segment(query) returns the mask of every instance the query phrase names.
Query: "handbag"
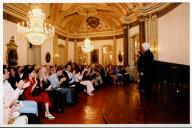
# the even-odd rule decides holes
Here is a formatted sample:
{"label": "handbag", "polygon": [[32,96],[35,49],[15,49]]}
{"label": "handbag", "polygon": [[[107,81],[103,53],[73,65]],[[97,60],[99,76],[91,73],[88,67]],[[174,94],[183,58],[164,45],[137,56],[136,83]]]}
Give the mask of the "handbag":
{"label": "handbag", "polygon": [[28,124],[28,117],[25,115],[21,115],[23,116],[19,116],[15,118],[8,121],[8,124]]}

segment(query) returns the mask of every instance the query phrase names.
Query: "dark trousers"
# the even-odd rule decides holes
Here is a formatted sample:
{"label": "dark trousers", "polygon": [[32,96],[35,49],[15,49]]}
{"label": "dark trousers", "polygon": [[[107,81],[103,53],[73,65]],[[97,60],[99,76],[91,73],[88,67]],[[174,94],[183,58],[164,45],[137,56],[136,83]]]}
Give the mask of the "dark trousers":
{"label": "dark trousers", "polygon": [[48,93],[52,101],[53,105],[53,107],[55,110],[62,109],[64,105],[64,100],[62,96],[61,92],[60,92],[57,90],[50,90],[52,91],[48,91]]}
{"label": "dark trousers", "polygon": [[85,89],[87,88],[83,85],[79,83],[81,82],[75,82],[76,88],[75,86],[75,91],[76,91],[78,95],[80,93]]}
{"label": "dark trousers", "polygon": [[70,86],[73,85],[75,85],[74,90],[74,95],[76,101],[77,99],[79,94],[85,89],[87,88],[83,85],[82,85],[78,82],[73,82],[75,83],[71,83]]}
{"label": "dark trousers", "polygon": [[143,78],[143,87],[147,95],[151,95],[152,93],[152,76],[150,74],[146,73],[144,73]]}
{"label": "dark trousers", "polygon": [[144,76],[143,75],[139,75],[139,81],[140,79],[139,88],[141,90],[145,90],[144,85]]}

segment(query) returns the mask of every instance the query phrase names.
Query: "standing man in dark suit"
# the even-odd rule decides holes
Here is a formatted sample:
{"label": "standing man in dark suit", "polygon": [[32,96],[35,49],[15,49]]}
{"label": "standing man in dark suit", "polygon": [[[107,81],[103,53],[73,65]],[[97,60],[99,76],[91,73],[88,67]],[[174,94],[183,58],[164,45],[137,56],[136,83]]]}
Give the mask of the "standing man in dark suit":
{"label": "standing man in dark suit", "polygon": [[142,44],[142,48],[143,52],[142,59],[143,64],[142,68],[143,72],[142,70],[141,74],[143,77],[143,85],[144,91],[145,91],[147,96],[151,96],[152,92],[152,83],[153,77],[152,79],[153,73],[154,68],[153,70],[153,68],[154,56],[152,52],[150,51],[150,47],[149,43],[146,42]]}
{"label": "standing man in dark suit", "polygon": [[139,75],[139,87],[138,88],[140,91],[144,91],[143,84],[143,64],[142,53],[143,52],[139,51],[138,52],[137,58],[138,56],[137,64],[137,68]]}

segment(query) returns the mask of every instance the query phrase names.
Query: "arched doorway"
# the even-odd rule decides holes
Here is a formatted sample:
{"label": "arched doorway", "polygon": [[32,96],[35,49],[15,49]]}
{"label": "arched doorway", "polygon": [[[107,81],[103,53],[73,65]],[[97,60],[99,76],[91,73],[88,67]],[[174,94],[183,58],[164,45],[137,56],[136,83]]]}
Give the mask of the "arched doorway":
{"label": "arched doorway", "polygon": [[102,63],[103,65],[107,65],[112,64],[112,46],[110,45],[106,45],[102,46]]}

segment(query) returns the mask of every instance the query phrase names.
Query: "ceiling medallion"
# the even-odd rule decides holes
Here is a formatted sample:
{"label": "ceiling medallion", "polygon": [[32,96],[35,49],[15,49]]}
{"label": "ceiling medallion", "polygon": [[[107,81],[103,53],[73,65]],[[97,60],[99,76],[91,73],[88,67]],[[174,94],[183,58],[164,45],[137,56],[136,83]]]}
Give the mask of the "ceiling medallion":
{"label": "ceiling medallion", "polygon": [[95,17],[88,17],[86,21],[88,25],[89,26],[94,29],[99,25],[99,19]]}

